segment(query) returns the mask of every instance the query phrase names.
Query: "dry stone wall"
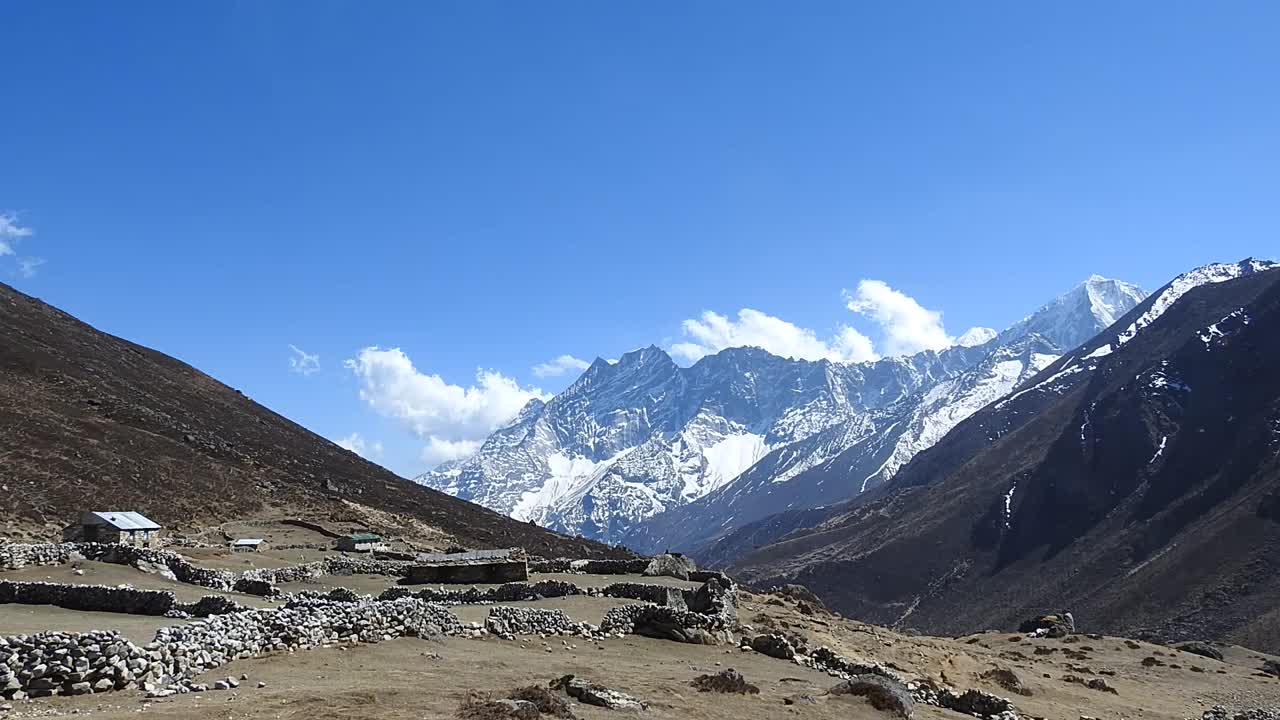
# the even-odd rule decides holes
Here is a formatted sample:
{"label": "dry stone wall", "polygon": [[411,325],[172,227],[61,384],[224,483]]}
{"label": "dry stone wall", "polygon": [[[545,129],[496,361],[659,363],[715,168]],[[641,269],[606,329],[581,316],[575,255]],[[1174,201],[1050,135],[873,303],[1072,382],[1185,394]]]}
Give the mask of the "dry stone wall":
{"label": "dry stone wall", "polygon": [[205,671],[235,660],[275,651],[286,651],[340,643],[374,643],[399,637],[457,634],[463,629],[456,616],[443,607],[411,598],[388,602],[366,601],[351,603],[311,601],[280,609],[249,610],[159,630],[153,642],[141,647],[113,632],[57,633],[0,637],[0,696],[10,699],[64,694],[84,694],[131,688],[163,693]]}
{"label": "dry stone wall", "polygon": [[329,575],[369,574],[404,577],[411,562],[376,560],[341,556],[284,568],[256,569],[237,574],[229,571],[201,568],[174,551],[103,543],[51,543],[47,544],[13,544],[0,546],[0,570],[10,570],[24,567],[66,564],[79,560],[87,560],[127,565],[171,575],[177,581],[222,591],[235,591],[264,596],[276,594],[275,584],[303,581]]}
{"label": "dry stone wall", "polygon": [[589,638],[598,635],[600,629],[588,623],[573,621],[564,611],[557,609],[523,608],[504,606],[497,606],[490,609],[485,625],[489,632],[505,639],[510,639],[515,635],[575,635]]}
{"label": "dry stone wall", "polygon": [[173,592],[100,585],[10,581],[0,581],[0,604],[50,605],[75,610],[159,616],[165,615],[182,617],[211,615],[242,611],[248,609],[231,599],[220,596],[206,596],[194,603],[180,603]]}

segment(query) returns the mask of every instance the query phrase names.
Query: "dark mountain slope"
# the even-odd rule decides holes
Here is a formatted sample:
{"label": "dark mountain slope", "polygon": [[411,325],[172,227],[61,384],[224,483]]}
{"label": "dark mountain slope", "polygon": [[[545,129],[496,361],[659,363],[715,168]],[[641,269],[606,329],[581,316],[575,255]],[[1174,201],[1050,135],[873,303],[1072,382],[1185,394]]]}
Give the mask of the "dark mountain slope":
{"label": "dark mountain slope", "polygon": [[21,527],[61,525],[85,509],[137,509],[165,524],[195,527],[241,518],[351,514],[344,501],[418,520],[464,543],[479,546],[524,545],[537,554],[597,555],[615,552],[604,546],[560,536],[404,480],[257,404],[201,372],[170,357],[101,332],[40,301],[0,283],[0,516],[12,532]]}
{"label": "dark mountain slope", "polygon": [[947,633],[1013,625],[1027,614],[1069,607],[1089,628],[1173,638],[1220,636],[1257,647],[1280,647],[1280,465],[1280,271],[1271,269],[1190,290],[1138,334],[1123,332],[1150,307],[1139,306],[1104,334],[1050,366],[1008,398],[988,406],[907,465],[883,491],[862,501],[829,508],[820,516],[783,515],[744,529],[742,543],[784,539],[756,550],[733,567],[747,579],[762,584],[786,581],[805,583],[841,612],[867,620]]}

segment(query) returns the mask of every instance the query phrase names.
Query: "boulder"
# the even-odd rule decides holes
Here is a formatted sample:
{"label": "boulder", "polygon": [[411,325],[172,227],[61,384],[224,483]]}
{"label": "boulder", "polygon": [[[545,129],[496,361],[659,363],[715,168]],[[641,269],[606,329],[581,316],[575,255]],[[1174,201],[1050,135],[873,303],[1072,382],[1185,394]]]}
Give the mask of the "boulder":
{"label": "boulder", "polygon": [[1199,641],[1191,641],[1177,646],[1177,649],[1185,652],[1220,661],[1225,660],[1222,652],[1208,643]]}
{"label": "boulder", "polygon": [[902,683],[882,675],[862,674],[853,677],[828,691],[833,695],[845,695],[863,697],[875,709],[889,712],[901,718],[910,718],[914,710],[914,703],[910,693]]}
{"label": "boulder", "polygon": [[1051,638],[1058,638],[1065,637],[1075,632],[1074,622],[1069,612],[1060,614],[1046,615],[1029,619],[1021,624],[1018,630],[1023,633],[1039,633]]}
{"label": "boulder", "polygon": [[793,646],[784,636],[777,634],[761,634],[754,637],[750,642],[751,648],[759,653],[782,660],[791,660],[797,655]]}
{"label": "boulder", "polygon": [[653,558],[642,572],[643,576],[666,576],[689,581],[690,572],[697,572],[697,567],[693,560],[687,556],[679,554],[662,554]]}

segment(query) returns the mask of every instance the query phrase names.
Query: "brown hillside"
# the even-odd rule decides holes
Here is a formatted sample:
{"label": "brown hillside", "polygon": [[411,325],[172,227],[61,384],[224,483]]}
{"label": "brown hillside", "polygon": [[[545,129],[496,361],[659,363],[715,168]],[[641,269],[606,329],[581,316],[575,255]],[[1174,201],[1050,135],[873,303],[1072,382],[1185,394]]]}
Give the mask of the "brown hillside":
{"label": "brown hillside", "polygon": [[475,547],[521,545],[537,554],[591,556],[626,554],[601,545],[558,535],[412,483],[311,432],[192,367],[163,354],[101,332],[44,303],[0,283],[0,519],[0,537],[21,538],[35,531],[45,535],[85,509],[137,509],[169,527],[194,529],[232,520],[299,516],[338,521],[381,519],[389,525],[440,530],[452,540]]}

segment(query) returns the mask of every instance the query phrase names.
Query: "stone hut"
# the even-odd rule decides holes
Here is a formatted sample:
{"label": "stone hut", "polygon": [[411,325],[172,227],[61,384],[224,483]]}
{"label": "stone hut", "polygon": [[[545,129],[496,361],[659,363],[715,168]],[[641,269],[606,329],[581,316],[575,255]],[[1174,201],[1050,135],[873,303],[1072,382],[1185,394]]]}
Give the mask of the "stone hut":
{"label": "stone hut", "polygon": [[151,547],[158,542],[161,526],[137,512],[127,511],[98,511],[85,513],[78,522],[63,529],[63,540],[69,542],[119,543],[140,547]]}
{"label": "stone hut", "polygon": [[453,553],[440,553],[419,555],[416,563],[408,568],[407,582],[417,584],[440,583],[450,583],[454,584],[523,582],[528,580],[528,563],[523,551],[512,549],[499,550],[487,550]]}
{"label": "stone hut", "polygon": [[370,552],[384,550],[387,546],[380,535],[367,532],[363,533],[355,533],[338,538],[336,544],[337,550],[351,552]]}

